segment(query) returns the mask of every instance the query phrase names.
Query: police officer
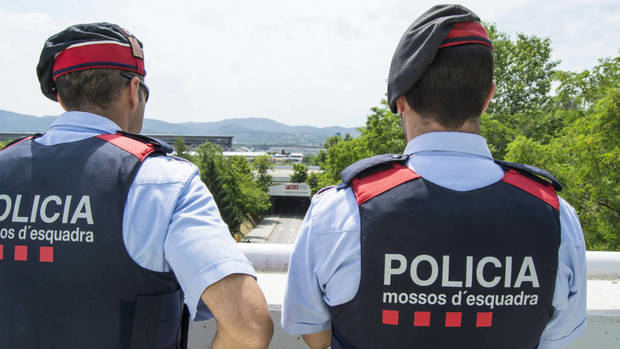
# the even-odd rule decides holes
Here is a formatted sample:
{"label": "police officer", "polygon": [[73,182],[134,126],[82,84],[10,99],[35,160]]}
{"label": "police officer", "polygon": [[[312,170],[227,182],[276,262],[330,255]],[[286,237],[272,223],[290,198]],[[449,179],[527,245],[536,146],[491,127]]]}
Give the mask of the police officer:
{"label": "police officer", "polygon": [[440,5],[432,8],[415,20],[400,40],[392,60],[388,81],[388,100],[391,110],[400,114],[408,143],[403,155],[381,155],[360,161],[341,172],[342,182],[337,188],[326,189],[315,196],[303,224],[291,259],[282,319],[282,327],[291,334],[302,335],[311,348],[419,348],[556,348],[572,341],[584,331],[586,318],[586,284],[584,239],[575,210],[555,193],[562,187],[548,172],[529,166],[493,160],[485,140],[480,135],[480,116],[494,94],[492,44],[478,17],[467,8],[457,5]]}
{"label": "police officer", "polygon": [[42,91],[46,97],[58,102],[67,111],[59,117],[45,134],[27,138],[6,147],[0,154],[0,223],[5,233],[0,240],[0,348],[186,348],[188,319],[203,320],[215,317],[219,329],[212,348],[266,348],[272,335],[273,326],[264,297],[256,282],[253,267],[235,245],[211,195],[200,179],[199,171],[192,163],[165,155],[172,150],[167,144],[137,134],[142,128],[144,108],[150,92],[143,81],[146,74],[141,42],[121,27],[107,23],[73,25],[45,41],[37,69]]}

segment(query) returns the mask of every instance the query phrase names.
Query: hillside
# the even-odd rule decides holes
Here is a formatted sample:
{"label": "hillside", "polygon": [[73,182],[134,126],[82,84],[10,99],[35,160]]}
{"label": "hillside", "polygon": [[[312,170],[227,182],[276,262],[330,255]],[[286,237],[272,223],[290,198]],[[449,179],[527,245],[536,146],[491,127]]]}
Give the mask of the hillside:
{"label": "hillside", "polygon": [[[339,133],[343,135],[348,133],[356,137],[359,133],[356,128],[333,127],[291,126],[266,118],[248,117],[250,118],[238,118],[212,122],[195,122],[173,123],[152,119],[145,118],[142,133],[147,134],[210,135],[233,136],[234,143],[252,145],[256,144],[275,145],[285,144],[306,145],[321,145],[329,137]],[[0,110],[0,132],[23,132],[32,133],[45,131],[55,119],[55,116],[38,117]]]}

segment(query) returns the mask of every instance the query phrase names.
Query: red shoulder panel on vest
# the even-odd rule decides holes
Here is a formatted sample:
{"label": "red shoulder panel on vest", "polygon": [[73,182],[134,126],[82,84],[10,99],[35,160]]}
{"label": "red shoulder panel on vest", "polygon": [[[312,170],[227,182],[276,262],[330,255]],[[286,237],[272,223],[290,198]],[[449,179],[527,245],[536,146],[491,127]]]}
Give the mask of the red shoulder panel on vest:
{"label": "red shoulder panel on vest", "polygon": [[544,201],[559,211],[559,199],[551,183],[545,184],[527,177],[528,176],[523,175],[512,169],[509,169],[505,174],[502,181],[519,188]]}
{"label": "red shoulder panel on vest", "polygon": [[142,162],[150,154],[155,151],[155,148],[149,144],[146,144],[128,137],[122,135],[116,134],[103,134],[101,135],[95,136],[118,147],[130,153],[138,158]]}
{"label": "red shoulder panel on vest", "polygon": [[34,136],[29,136],[24,138],[23,138],[20,140],[14,142],[8,145],[1,149],[0,150],[0,151],[5,150],[16,145],[26,141],[34,138]]}
{"label": "red shoulder panel on vest", "polygon": [[421,177],[408,167],[399,163],[393,163],[393,168],[372,174],[362,178],[353,178],[352,183],[352,187],[356,197],[358,205],[360,205],[374,197],[387,191],[403,183]]}

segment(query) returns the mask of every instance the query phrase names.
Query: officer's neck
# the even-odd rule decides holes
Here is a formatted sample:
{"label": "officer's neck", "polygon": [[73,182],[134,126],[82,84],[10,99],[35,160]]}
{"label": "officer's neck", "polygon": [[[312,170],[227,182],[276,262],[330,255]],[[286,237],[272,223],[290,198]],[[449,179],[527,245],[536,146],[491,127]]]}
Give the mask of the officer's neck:
{"label": "officer's neck", "polygon": [[126,132],[138,133],[140,132],[142,123],[140,118],[140,124],[138,127],[134,121],[136,112],[121,101],[112,102],[106,109],[95,105],[85,103],[77,108],[67,108],[59,96],[59,101],[64,110],[69,111],[80,111],[95,114],[106,118],[118,125],[120,129]]}
{"label": "officer's neck", "polygon": [[408,114],[403,116],[403,128],[405,132],[407,142],[409,142],[416,137],[426,133],[435,132],[460,132],[476,134],[480,134],[480,117],[469,118],[461,126],[449,127],[443,125],[431,117],[423,116],[410,109]]}

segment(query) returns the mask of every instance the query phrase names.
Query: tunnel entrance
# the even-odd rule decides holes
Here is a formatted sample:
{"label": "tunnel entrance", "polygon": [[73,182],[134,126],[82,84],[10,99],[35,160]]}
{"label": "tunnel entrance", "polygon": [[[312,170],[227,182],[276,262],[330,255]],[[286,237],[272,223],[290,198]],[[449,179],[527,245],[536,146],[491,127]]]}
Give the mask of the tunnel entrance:
{"label": "tunnel entrance", "polygon": [[305,215],[310,205],[310,197],[279,196],[272,196],[271,201],[272,205],[271,210],[271,215],[289,216],[293,216],[303,218]]}

